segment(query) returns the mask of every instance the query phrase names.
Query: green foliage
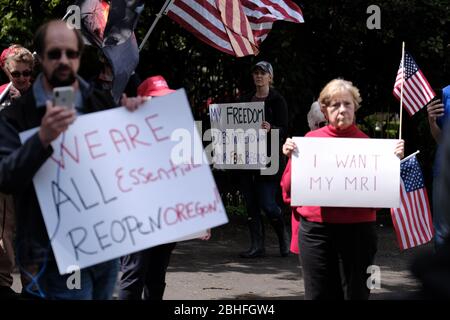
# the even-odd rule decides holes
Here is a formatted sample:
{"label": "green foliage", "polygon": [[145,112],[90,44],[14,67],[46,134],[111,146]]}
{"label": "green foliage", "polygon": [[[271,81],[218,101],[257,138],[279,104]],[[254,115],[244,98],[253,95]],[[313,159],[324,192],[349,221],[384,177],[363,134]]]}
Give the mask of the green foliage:
{"label": "green foliage", "polygon": [[[381,10],[381,30],[370,30],[365,26],[369,16],[366,11],[373,1],[340,0],[306,0],[294,2],[301,4],[305,19],[304,25],[277,21],[268,37],[262,44],[258,57],[236,58],[221,52],[205,44],[165,16],[160,19],[140,57],[140,64],[137,71],[144,78],[153,74],[163,74],[173,88],[183,87],[187,90],[195,116],[207,119],[205,112],[205,101],[209,96],[216,102],[234,101],[236,94],[253,89],[249,69],[258,60],[269,60],[274,66],[275,86],[285,97],[288,102],[290,113],[289,122],[291,135],[302,135],[308,130],[306,116],[312,102],[316,99],[322,87],[333,78],[342,77],[352,81],[360,88],[363,101],[362,108],[358,111],[357,118],[369,134],[373,134],[374,126],[367,117],[373,114],[398,113],[399,103],[392,95],[392,88],[400,61],[402,40],[406,42],[406,46],[434,88],[439,88],[449,83],[450,65],[450,1],[432,0],[380,0],[375,3]],[[0,41],[3,47],[15,41],[30,46],[33,33],[43,21],[53,18],[61,18],[72,1],[56,0],[39,1],[33,0],[0,0],[0,14],[2,18]],[[412,118],[405,114],[403,121],[403,136],[406,141],[406,154],[420,148],[429,172],[434,146],[427,123],[425,110]],[[138,24],[136,35],[140,43],[165,0],[146,1],[146,7]],[[396,125],[388,122],[382,137],[397,137]]]}
{"label": "green foliage", "polygon": [[2,23],[0,31],[0,42],[3,47],[5,47],[12,43],[18,43],[30,47],[32,43],[33,34],[40,24],[41,25],[45,20],[62,18],[68,6],[72,4],[73,1],[61,0],[46,0],[42,1],[32,0],[17,0],[13,1],[5,0],[0,0],[0,15],[2,18]]}
{"label": "green foliage", "polygon": [[229,205],[225,207],[225,208],[228,215],[233,215],[245,217],[247,216],[247,212],[245,206],[243,205],[236,206],[232,205]]}

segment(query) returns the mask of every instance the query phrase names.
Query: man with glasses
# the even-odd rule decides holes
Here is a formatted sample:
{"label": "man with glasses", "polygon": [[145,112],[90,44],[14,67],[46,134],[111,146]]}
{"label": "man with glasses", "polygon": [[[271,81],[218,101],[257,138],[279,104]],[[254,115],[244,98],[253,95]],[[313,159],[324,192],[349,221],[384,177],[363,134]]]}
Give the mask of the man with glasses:
{"label": "man with glasses", "polygon": [[[69,275],[61,276],[58,271],[33,185],[32,178],[42,165],[54,152],[50,144],[73,123],[77,114],[83,114],[102,110],[116,106],[110,92],[93,89],[77,74],[80,64],[80,56],[83,50],[83,40],[78,30],[69,28],[64,21],[51,21],[38,28],[35,37],[35,47],[43,72],[38,75],[30,91],[20,99],[4,110],[3,116],[0,120],[0,191],[13,194],[17,216],[17,260],[21,269],[36,271],[29,273],[32,282],[25,290],[30,294],[49,299],[111,299],[118,272],[118,259],[116,259],[80,270],[80,289],[68,289]],[[53,88],[62,86],[73,86],[75,94],[75,109],[53,105]],[[19,132],[40,126],[39,130],[22,145],[19,139]],[[139,98],[126,98],[121,101],[129,110],[134,110],[144,101]]]}

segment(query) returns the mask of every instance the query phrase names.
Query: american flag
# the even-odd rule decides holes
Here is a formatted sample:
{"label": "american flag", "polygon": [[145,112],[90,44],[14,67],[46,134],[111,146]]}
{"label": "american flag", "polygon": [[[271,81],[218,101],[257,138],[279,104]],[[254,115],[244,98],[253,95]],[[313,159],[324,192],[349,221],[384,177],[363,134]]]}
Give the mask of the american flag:
{"label": "american flag", "polygon": [[436,95],[427,80],[410,54],[405,51],[405,62],[404,64],[405,68],[403,69],[403,61],[401,61],[395,82],[393,93],[395,97],[400,100],[401,94],[401,86],[403,78],[403,71],[405,79],[403,86],[403,105],[410,115],[411,116],[413,115],[431,101]]}
{"label": "american flag", "polygon": [[291,1],[287,0],[272,1],[266,0],[174,0],[166,11],[168,16],[206,43],[226,53],[240,57],[258,53],[258,46],[266,37],[272,27],[273,21],[279,20],[283,20],[295,22],[303,22],[303,18],[302,13],[299,7]]}
{"label": "american flag", "polygon": [[301,9],[293,2],[288,0],[283,1],[275,0],[277,1],[269,0],[241,0],[242,5],[249,21],[258,45],[265,39],[272,28],[273,22],[278,20],[282,20],[297,23],[303,23],[304,21]]}
{"label": "american flag", "polygon": [[408,249],[417,246],[427,243],[432,239],[434,233],[431,216],[428,198],[421,169],[415,154],[414,156],[402,162],[400,166],[401,175],[400,198],[401,199],[400,208],[391,208],[391,214],[399,245],[402,250]]}

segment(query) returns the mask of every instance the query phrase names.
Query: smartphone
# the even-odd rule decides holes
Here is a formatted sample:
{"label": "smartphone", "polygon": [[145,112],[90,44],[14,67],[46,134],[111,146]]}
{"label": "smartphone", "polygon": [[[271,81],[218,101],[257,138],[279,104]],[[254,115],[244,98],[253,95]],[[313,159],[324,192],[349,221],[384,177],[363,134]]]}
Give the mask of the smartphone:
{"label": "smartphone", "polygon": [[65,86],[63,87],[55,87],[53,90],[53,105],[62,106],[69,108],[74,108],[75,100],[75,95],[74,90],[72,86]]}

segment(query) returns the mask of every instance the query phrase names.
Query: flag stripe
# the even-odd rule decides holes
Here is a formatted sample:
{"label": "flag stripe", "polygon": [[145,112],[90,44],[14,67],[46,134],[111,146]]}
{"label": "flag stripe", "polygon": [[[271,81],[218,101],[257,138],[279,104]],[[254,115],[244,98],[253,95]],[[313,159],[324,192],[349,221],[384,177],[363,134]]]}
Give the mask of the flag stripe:
{"label": "flag stripe", "polygon": [[400,208],[391,208],[391,214],[399,245],[402,250],[414,247],[428,242],[432,239],[434,232],[430,223],[431,219],[430,208],[421,170],[415,155],[413,158],[407,160],[401,164]]}
{"label": "flag stripe", "polygon": [[404,230],[406,230],[408,237],[409,242],[409,246],[413,246],[414,242],[414,238],[410,226],[409,220],[407,216],[407,210],[406,210],[409,205],[406,201],[406,199],[403,194],[404,188],[403,186],[401,193],[401,200],[402,206],[400,210],[401,216],[400,216],[403,222],[403,226]]}
{"label": "flag stripe", "polygon": [[266,19],[272,19],[272,21],[280,20],[284,20],[292,22],[300,23],[304,22],[301,10],[298,6],[289,1],[255,0],[241,0],[243,6],[251,10],[252,14],[245,13],[249,15],[260,18],[264,17]]}
{"label": "flag stripe", "polygon": [[406,191],[403,191],[403,195],[405,200],[406,208],[405,210],[406,216],[412,236],[414,245],[418,244],[420,241],[418,235],[416,226],[412,214],[414,213],[413,211],[413,207],[411,207],[415,204],[411,201],[410,195],[407,194]]}
{"label": "flag stripe", "polygon": [[427,80],[423,74],[421,70],[420,69],[418,73],[420,78],[422,82],[422,83],[427,84],[423,87],[425,88],[427,93],[428,93],[428,97],[431,99],[435,97],[436,95],[434,91]]}
{"label": "flag stripe", "polygon": [[[187,15],[183,17],[188,21],[193,23],[189,23],[194,27],[203,26],[208,30],[212,32],[223,40],[227,41],[226,31],[222,22],[221,17],[218,11],[207,2],[201,5],[196,1],[194,1],[189,5],[183,1],[179,1],[177,4],[178,8],[177,12],[182,13],[186,13]],[[187,20],[192,16],[193,21]]]}
{"label": "flag stripe", "polygon": [[399,243],[401,249],[403,250],[408,247],[406,241],[405,236],[403,232],[400,232],[400,229],[402,225],[402,221],[400,221],[400,217],[398,213],[396,214],[391,213],[392,218],[393,220],[394,228],[396,232],[397,239]]}
{"label": "flag stripe", "polygon": [[[407,111],[410,116],[414,115],[415,111],[415,110],[411,108],[411,103],[410,99],[408,95],[403,95],[403,106]],[[396,88],[394,91],[394,96],[396,96],[400,101],[400,95],[401,93],[400,88]]]}
{"label": "flag stripe", "polygon": [[167,15],[183,27],[208,44],[224,52],[238,56],[243,56],[258,53],[258,45],[266,38],[272,27],[274,21],[283,20],[298,23],[304,22],[302,11],[296,4],[289,0],[280,0],[276,1],[268,0],[175,0],[171,5],[167,11]]}
{"label": "flag stripe", "polygon": [[422,215],[418,215],[420,222],[423,227],[424,233],[425,238],[427,239],[431,238],[431,234],[429,228],[429,226],[425,220],[425,218],[428,214],[428,211],[424,202],[424,199],[422,190],[418,191],[420,192],[417,192],[418,203],[420,204],[420,211],[425,213]]}
{"label": "flag stripe", "polygon": [[434,98],[435,94],[422,72],[417,65],[412,57],[407,53],[405,53],[404,61],[402,60],[399,67],[394,85],[393,93],[396,98],[400,100],[402,96],[401,93],[403,82],[403,105],[410,115],[412,115],[419,111]]}
{"label": "flag stripe", "polygon": [[420,209],[420,203],[418,202],[419,200],[417,196],[417,192],[416,191],[410,193],[411,200],[413,204],[413,209],[414,209],[412,213],[413,215],[414,221],[417,231],[417,232],[420,237],[420,241],[423,242],[425,241],[425,232],[423,229],[423,224],[422,226],[419,222],[418,214],[419,216],[421,211],[422,212],[424,211]]}
{"label": "flag stripe", "polygon": [[405,233],[406,231],[407,239],[407,244],[406,248],[411,247],[414,245],[413,239],[409,225],[404,208],[401,208],[399,211],[399,216],[402,222],[402,226],[401,224],[402,229],[400,229],[402,233]]}
{"label": "flag stripe", "polygon": [[234,54],[233,48],[229,42],[226,32],[218,12],[213,10],[213,9],[207,1],[200,5],[197,1],[191,0],[189,5],[183,0],[173,2],[170,11],[168,11],[168,16],[206,43],[220,50],[230,54]]}

